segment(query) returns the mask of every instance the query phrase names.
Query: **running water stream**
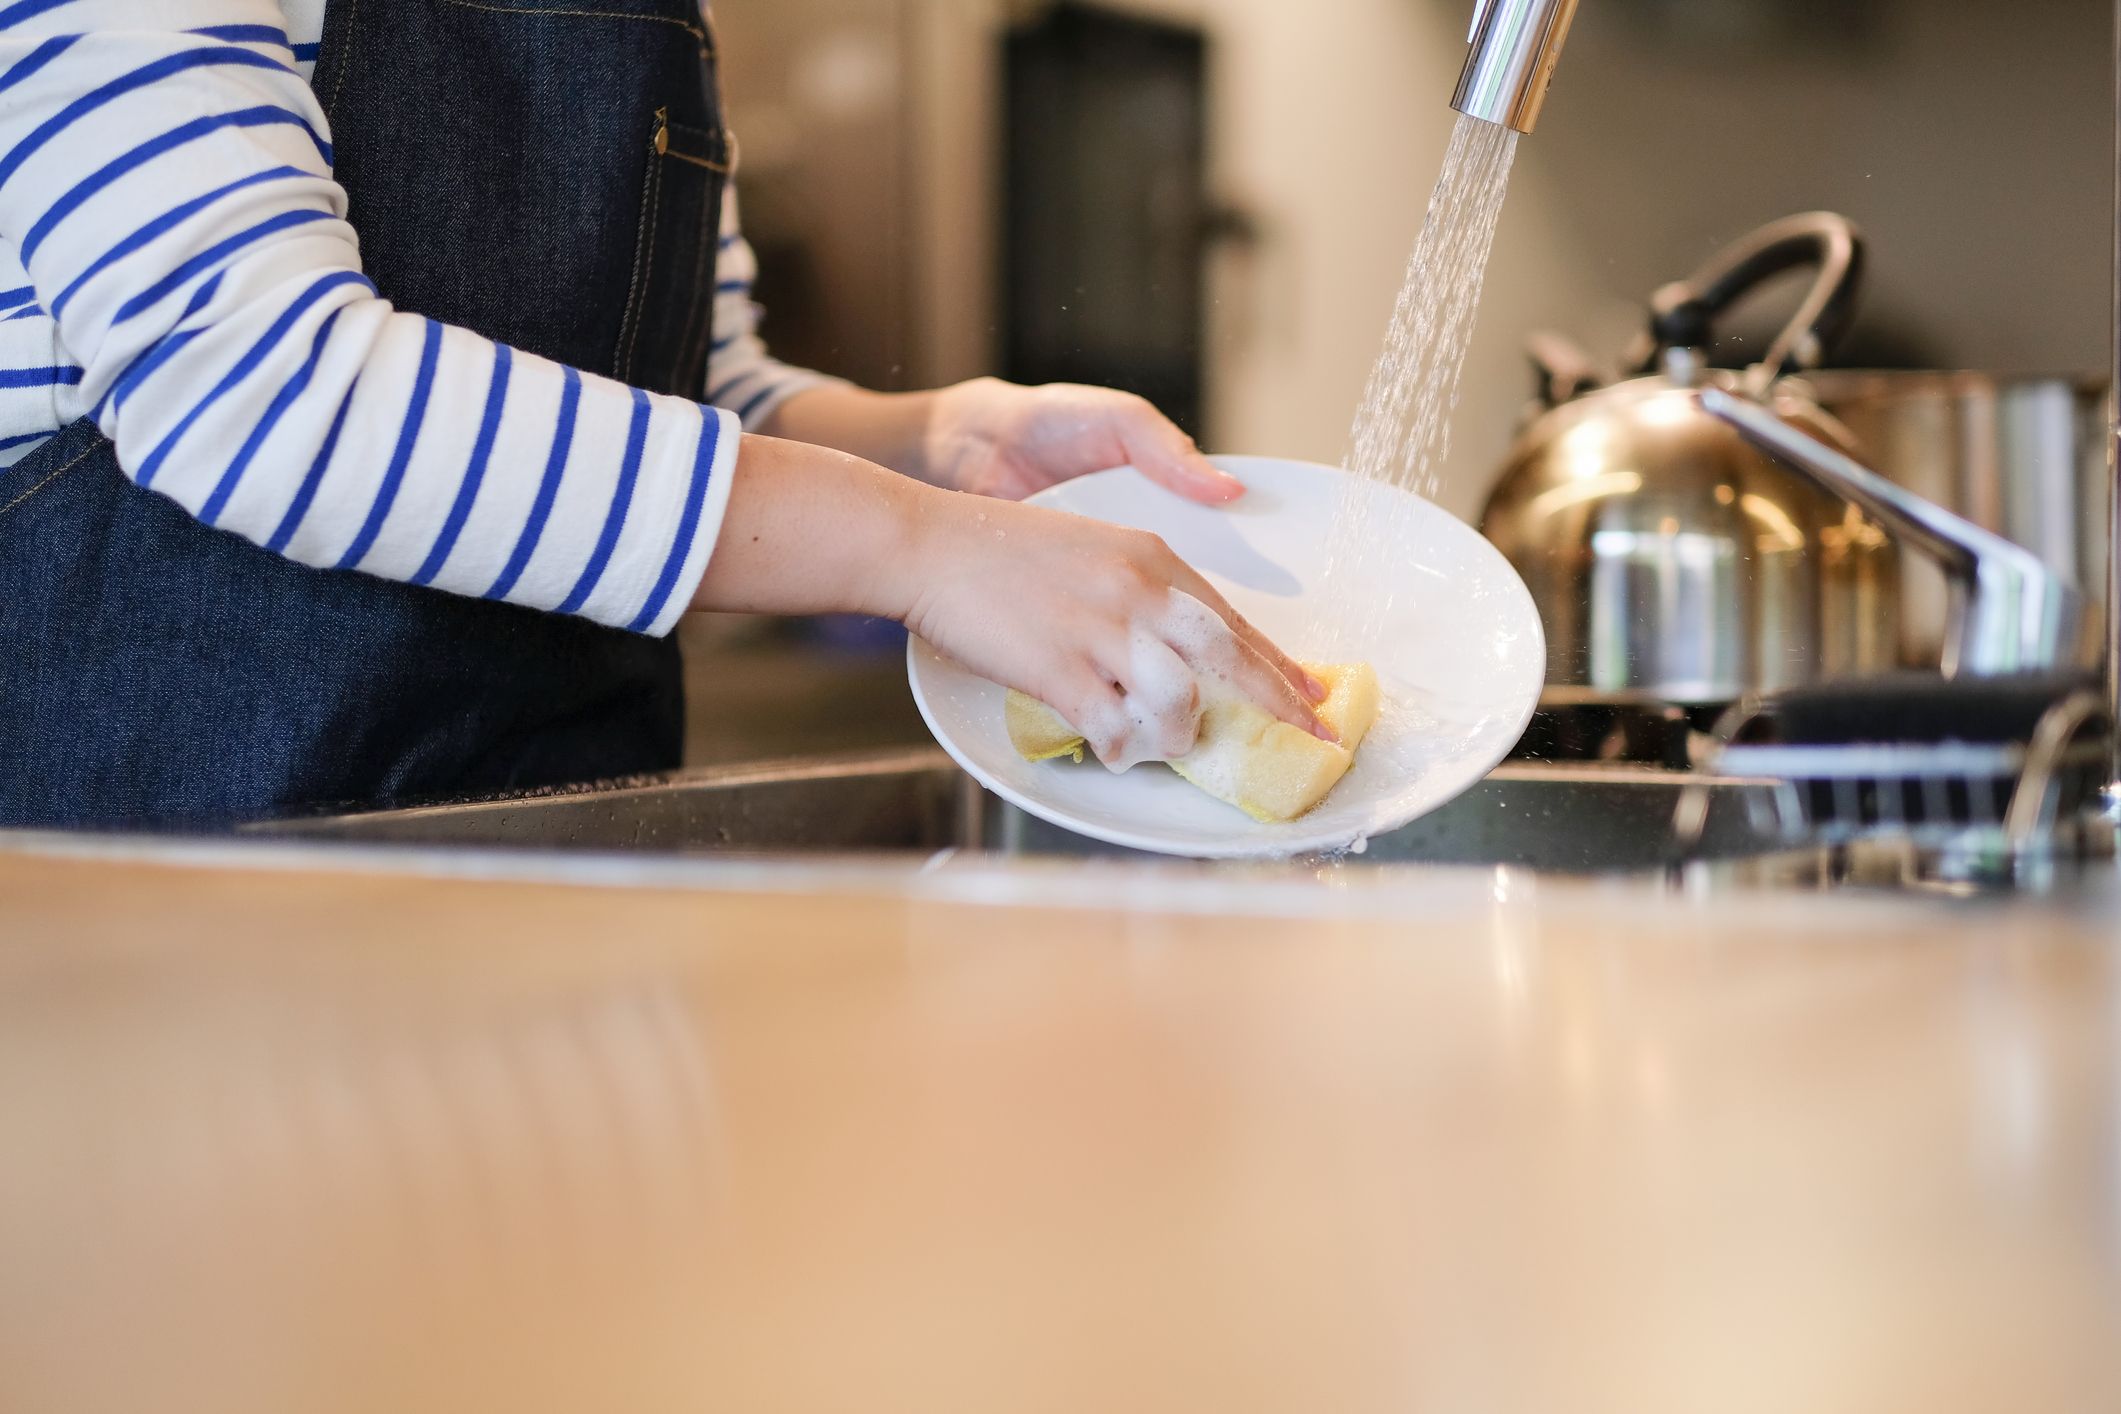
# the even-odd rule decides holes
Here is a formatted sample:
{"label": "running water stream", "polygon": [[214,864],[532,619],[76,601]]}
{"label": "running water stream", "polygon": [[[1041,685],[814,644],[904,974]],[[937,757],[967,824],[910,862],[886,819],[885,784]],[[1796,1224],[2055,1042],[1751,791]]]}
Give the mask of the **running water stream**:
{"label": "running water stream", "polygon": [[[1390,329],[1356,417],[1347,468],[1358,477],[1427,496],[1433,495],[1450,446],[1450,420],[1457,406],[1463,369],[1519,136],[1502,125],[1460,116],[1394,311]],[[1392,607],[1360,594],[1355,587],[1390,580],[1388,561],[1407,551],[1393,512],[1380,513],[1364,485],[1349,483],[1334,510],[1326,573],[1318,597],[1311,651],[1336,660],[1374,652],[1375,629]]]}

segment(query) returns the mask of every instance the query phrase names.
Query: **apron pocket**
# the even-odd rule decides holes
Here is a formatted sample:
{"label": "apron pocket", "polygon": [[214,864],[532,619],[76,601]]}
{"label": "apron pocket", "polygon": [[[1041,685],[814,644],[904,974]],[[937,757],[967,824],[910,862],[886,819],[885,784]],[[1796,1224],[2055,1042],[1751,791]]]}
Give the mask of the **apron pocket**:
{"label": "apron pocket", "polygon": [[679,25],[706,39],[700,0],[443,0],[460,8],[531,15],[551,14],[574,18],[605,18],[659,22]]}
{"label": "apron pocket", "polygon": [[713,321],[715,266],[722,201],[729,170],[726,134],[675,122],[659,111],[649,139],[651,155],[644,189],[632,286],[614,365],[621,380],[652,391],[700,400],[703,396]]}

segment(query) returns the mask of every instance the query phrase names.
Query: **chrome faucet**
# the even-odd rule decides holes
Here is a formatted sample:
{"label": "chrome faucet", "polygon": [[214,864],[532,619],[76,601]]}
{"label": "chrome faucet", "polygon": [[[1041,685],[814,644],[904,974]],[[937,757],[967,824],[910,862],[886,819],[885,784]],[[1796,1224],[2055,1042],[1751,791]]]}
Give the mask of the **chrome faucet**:
{"label": "chrome faucet", "polygon": [[1578,5],[1578,0],[1479,0],[1469,40],[1472,50],[1450,105],[1462,114],[1529,134],[1535,128]]}

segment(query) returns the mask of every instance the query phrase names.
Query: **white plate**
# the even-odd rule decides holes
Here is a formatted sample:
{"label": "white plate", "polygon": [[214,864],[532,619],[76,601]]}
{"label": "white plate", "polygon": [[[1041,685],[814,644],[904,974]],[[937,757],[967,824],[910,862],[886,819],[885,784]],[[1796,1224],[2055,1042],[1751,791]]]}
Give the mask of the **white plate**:
{"label": "white plate", "polygon": [[1047,489],[1034,503],[1155,532],[1212,581],[1262,631],[1299,659],[1323,657],[1322,645],[1305,643],[1317,605],[1305,602],[1323,579],[1333,518],[1345,495],[1368,501],[1369,523],[1399,543],[1391,553],[1365,552],[1335,591],[1378,606],[1366,643],[1345,644],[1341,657],[1372,662],[1381,678],[1385,708],[1350,773],[1316,811],[1289,824],[1259,824],[1152,763],[1116,777],[1094,762],[1026,764],[1010,746],[1004,719],[1005,692],[915,639],[909,648],[909,677],[920,711],[942,747],[989,791],[1045,820],[1099,841],[1139,850],[1207,858],[1289,855],[1342,849],[1400,827],[1448,802],[1484,777],[1517,743],[1536,705],[1546,671],[1543,635],[1535,604],[1511,566],[1484,538],[1440,508],[1408,493],[1352,478],[1337,468],[1274,459],[1222,457],[1215,462],[1245,482],[1249,494],[1227,510],[1196,506],[1158,487],[1129,467],[1097,474]]}

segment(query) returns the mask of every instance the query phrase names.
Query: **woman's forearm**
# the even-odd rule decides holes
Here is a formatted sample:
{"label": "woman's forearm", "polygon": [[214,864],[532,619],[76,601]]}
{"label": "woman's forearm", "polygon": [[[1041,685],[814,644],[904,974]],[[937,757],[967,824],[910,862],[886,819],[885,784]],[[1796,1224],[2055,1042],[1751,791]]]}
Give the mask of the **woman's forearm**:
{"label": "woman's forearm", "polygon": [[692,604],[698,610],[788,614],[857,613],[904,620],[915,606],[912,570],[918,558],[913,546],[929,499],[946,495],[849,454],[821,446],[755,435],[743,438],[719,535]]}
{"label": "woman's forearm", "polygon": [[935,482],[927,444],[936,395],[932,392],[890,394],[873,392],[846,384],[831,384],[800,392],[776,409],[761,429],[766,436],[837,449],[918,480]]}

